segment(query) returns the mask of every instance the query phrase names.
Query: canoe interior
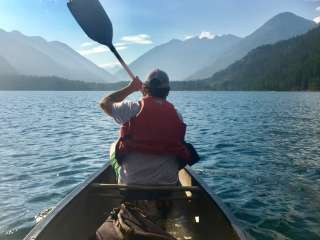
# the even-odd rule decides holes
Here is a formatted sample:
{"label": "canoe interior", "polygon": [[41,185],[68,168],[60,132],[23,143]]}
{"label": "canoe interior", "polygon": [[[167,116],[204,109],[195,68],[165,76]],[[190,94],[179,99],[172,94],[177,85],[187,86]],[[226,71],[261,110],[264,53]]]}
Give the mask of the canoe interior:
{"label": "canoe interior", "polygon": [[[83,240],[87,240],[94,235],[96,230],[104,221],[112,209],[119,206],[122,200],[120,195],[113,189],[99,189],[91,187],[93,183],[106,183],[110,184],[115,183],[115,177],[111,167],[105,166],[101,171],[80,186],[65,199],[42,221],[28,234],[25,240],[68,240],[72,239]],[[174,200],[170,200],[173,204],[173,208],[175,212],[172,217],[169,216],[166,220],[166,230],[179,239],[207,240],[220,239],[226,239],[230,240],[237,239],[245,239],[237,228],[231,223],[230,214],[227,218],[226,212],[221,209],[221,205],[206,191],[205,186],[197,180],[189,170],[182,170],[179,175],[181,184],[185,186],[199,186],[200,191],[192,194],[192,199],[186,197],[186,193],[190,197],[190,193],[183,192],[175,194]],[[111,195],[116,197],[109,197]]]}

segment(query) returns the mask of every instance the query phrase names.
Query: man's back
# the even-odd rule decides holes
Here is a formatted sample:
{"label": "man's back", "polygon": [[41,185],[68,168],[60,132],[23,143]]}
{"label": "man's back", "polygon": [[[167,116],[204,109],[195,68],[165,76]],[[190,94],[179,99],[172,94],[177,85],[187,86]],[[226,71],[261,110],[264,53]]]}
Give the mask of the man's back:
{"label": "man's back", "polygon": [[[130,184],[169,185],[177,183],[177,177],[179,169],[179,165],[176,156],[168,154],[164,155],[149,154],[141,152],[135,151],[128,153],[123,157],[119,174],[119,183]],[[112,116],[116,122],[122,125],[127,123],[133,118],[140,112],[141,108],[140,104],[137,102],[125,101],[120,103],[114,104],[112,112]],[[180,118],[182,119],[181,115],[177,113]],[[163,116],[164,120],[165,122],[165,116]]]}

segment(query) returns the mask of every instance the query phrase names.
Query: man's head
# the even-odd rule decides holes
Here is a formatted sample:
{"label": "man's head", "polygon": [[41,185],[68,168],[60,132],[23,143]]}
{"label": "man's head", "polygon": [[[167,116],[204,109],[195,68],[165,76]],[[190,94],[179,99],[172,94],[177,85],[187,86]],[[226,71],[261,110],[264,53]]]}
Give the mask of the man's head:
{"label": "man's head", "polygon": [[169,93],[170,89],[169,78],[167,74],[163,71],[162,70],[156,69],[149,74],[146,80],[143,85],[143,94],[151,96],[166,99]]}

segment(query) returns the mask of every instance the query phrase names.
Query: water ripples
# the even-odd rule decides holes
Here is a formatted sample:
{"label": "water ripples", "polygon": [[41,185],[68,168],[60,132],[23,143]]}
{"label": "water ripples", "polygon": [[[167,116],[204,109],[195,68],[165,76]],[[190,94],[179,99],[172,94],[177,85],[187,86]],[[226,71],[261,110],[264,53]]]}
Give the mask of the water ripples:
{"label": "water ripples", "polygon": [[[198,174],[209,186],[214,194],[219,196],[238,220],[240,224],[254,239],[320,239],[320,93],[194,92],[176,92],[171,95],[170,99],[182,114],[188,126],[187,140],[195,144],[202,158],[201,162],[193,167]],[[100,92],[0,92],[0,210],[0,240],[21,240],[35,223],[37,218],[48,212],[65,196],[91,174],[98,170],[106,162],[108,147],[117,137],[117,125],[99,110],[97,103],[104,93]]]}

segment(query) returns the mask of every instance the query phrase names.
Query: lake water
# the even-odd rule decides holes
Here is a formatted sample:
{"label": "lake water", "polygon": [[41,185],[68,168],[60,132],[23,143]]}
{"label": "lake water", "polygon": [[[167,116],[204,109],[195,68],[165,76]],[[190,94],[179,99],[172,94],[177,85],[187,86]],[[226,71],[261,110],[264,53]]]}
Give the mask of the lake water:
{"label": "lake water", "polygon": [[[188,126],[187,139],[195,145],[202,157],[202,161],[193,167],[214,193],[218,195],[238,220],[243,229],[256,239],[320,239],[320,93],[256,92],[173,92],[169,98],[182,114]],[[0,240],[22,239],[35,223],[37,215],[42,211],[52,208],[80,183],[106,163],[108,146],[116,139],[118,126],[101,112],[98,106],[98,100],[106,93],[100,92],[0,92]]]}

